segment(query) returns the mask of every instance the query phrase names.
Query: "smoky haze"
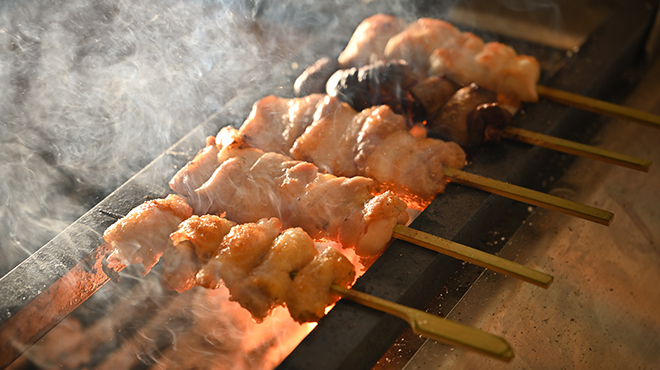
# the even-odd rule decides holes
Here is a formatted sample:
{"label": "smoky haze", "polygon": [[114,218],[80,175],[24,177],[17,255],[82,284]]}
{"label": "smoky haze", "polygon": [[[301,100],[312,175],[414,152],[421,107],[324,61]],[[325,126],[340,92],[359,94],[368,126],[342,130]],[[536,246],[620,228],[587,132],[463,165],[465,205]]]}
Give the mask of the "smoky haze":
{"label": "smoky haze", "polygon": [[369,6],[350,9],[354,2],[338,1],[310,5],[305,1],[270,2],[248,1],[175,1],[153,2],[127,1],[9,1],[0,5],[0,155],[0,277],[52,238],[185,134],[238,95],[260,96],[290,91],[290,87],[268,85],[269,67],[297,55],[310,63],[326,50],[316,50],[305,43],[311,34],[320,30],[326,39],[336,39],[339,49],[362,18],[379,11],[413,15],[409,8],[394,1],[370,2]]}

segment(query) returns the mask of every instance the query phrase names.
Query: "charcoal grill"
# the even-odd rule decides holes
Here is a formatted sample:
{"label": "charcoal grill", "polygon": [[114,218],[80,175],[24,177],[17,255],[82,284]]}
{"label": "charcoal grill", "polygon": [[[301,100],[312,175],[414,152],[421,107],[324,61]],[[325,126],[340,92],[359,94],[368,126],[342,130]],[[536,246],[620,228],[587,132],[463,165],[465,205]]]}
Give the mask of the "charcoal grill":
{"label": "charcoal grill", "polygon": [[[110,250],[102,241],[102,231],[116,220],[108,214],[124,214],[148,198],[161,197],[170,192],[167,183],[171,176],[200,149],[206,136],[215,134],[220,127],[229,124],[238,126],[259,96],[255,94],[235,98],[223,111],[209,118],[60,234],[0,280],[0,365],[6,366],[115,276],[101,262]],[[546,71],[542,82],[549,86],[599,98],[611,97],[615,89],[623,86],[620,71],[640,67],[643,60],[643,45],[658,5],[658,1],[632,1],[624,4],[592,34],[579,51],[570,55],[561,54],[562,67],[555,71]],[[371,368],[406,328],[406,324],[398,319],[346,301],[340,301],[279,367],[283,369]],[[444,296],[442,308],[448,310],[458,301],[483,270],[475,266],[465,267],[460,261],[396,240],[358,281],[354,289],[414,307],[424,307],[441,289],[453,292]],[[491,230],[499,230],[499,236],[509,237],[529,214],[529,206],[458,185],[450,184],[445,194],[435,200],[412,224],[413,228],[496,254],[503,244],[486,243]],[[566,169],[572,157],[525,145],[507,143],[497,146],[487,146],[474,153],[467,171],[547,192]],[[542,101],[528,107],[514,120],[516,126],[585,143],[598,130],[600,123],[593,114]],[[271,81],[266,82],[280,96],[292,96],[291,85],[296,76],[290,67],[292,61],[304,67],[331,50],[338,54],[346,40],[316,38],[312,35],[306,45],[308,49],[274,68]],[[554,52],[519,40],[504,40],[523,53]],[[435,16],[437,9],[429,6],[421,8],[419,16]],[[496,37],[487,33],[481,33],[486,39]]]}

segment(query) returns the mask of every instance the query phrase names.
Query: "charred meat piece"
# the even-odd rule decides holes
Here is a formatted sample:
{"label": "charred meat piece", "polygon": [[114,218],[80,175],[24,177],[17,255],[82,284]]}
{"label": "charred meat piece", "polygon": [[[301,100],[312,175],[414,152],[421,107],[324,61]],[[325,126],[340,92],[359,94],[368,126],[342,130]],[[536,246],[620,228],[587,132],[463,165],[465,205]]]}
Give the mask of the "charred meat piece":
{"label": "charred meat piece", "polygon": [[255,268],[246,279],[241,282],[232,292],[232,296],[245,308],[250,312],[255,320],[262,321],[271,311],[276,306],[283,305],[290,290],[295,275],[311,261],[318,252],[312,239],[300,228],[289,228],[282,232],[276,239],[260,265]]}
{"label": "charred meat piece", "polygon": [[108,257],[109,267],[142,263],[144,268],[142,272],[145,276],[157,262],[167,247],[172,243],[169,236],[176,229],[180,222],[192,216],[192,208],[179,195],[169,195],[164,199],[157,199],[145,202],[132,210],[124,217],[113,224],[104,233],[104,239],[115,249]]}
{"label": "charred meat piece", "polygon": [[296,80],[294,83],[294,92],[297,97],[302,97],[318,93],[324,93],[326,83],[332,74],[339,68],[338,65],[337,59],[333,58],[325,57],[318,60],[304,71]]}
{"label": "charred meat piece", "polygon": [[234,288],[239,285],[262,260],[270,248],[274,239],[279,235],[282,225],[281,221],[276,218],[265,218],[253,223],[247,223],[234,226],[222,240],[214,256],[198,272],[196,278],[196,284],[207,288],[214,289],[220,286],[222,280],[231,293]]}
{"label": "charred meat piece", "polygon": [[480,87],[473,84],[458,90],[447,103],[444,107],[439,110],[436,115],[427,121],[427,128],[430,134],[446,140],[451,140],[465,147],[472,147],[480,145],[489,139],[497,139],[496,135],[497,129],[508,125],[511,120],[511,115],[497,104],[497,93]]}
{"label": "charred meat piece", "polygon": [[376,61],[384,59],[384,53],[385,47],[391,37],[404,30],[406,26],[406,22],[402,19],[386,14],[376,14],[365,19],[360,23],[354,32],[346,47],[338,58],[340,68],[345,68],[360,67]]}
{"label": "charred meat piece", "polygon": [[433,117],[439,109],[443,107],[461,86],[445,77],[437,76],[430,76],[411,87],[410,92],[414,99],[423,107],[426,114],[421,120],[425,120],[429,117]]}
{"label": "charred meat piece", "polygon": [[163,263],[163,278],[165,286],[169,289],[181,292],[188,290],[194,286],[197,272],[215,253],[222,239],[236,223],[214,215],[205,215],[201,216],[193,216],[179,224],[178,229],[170,235],[173,243],[165,251],[162,257]]}
{"label": "charred meat piece", "polygon": [[348,259],[335,249],[329,247],[319,254],[296,275],[287,299],[286,304],[293,319],[301,323],[313,321],[317,321],[324,316],[326,307],[333,304],[340,298],[331,292],[330,288],[332,284],[348,287],[355,278],[355,272],[353,266]]}
{"label": "charred meat piece", "polygon": [[413,73],[406,62],[402,60],[386,62],[380,61],[358,68],[345,69],[337,71],[331,76],[326,85],[326,91],[328,95],[338,97],[349,104],[358,111],[377,105],[385,104],[391,107],[393,111],[399,114],[406,114],[419,115],[421,106],[415,101],[409,91],[421,78]]}

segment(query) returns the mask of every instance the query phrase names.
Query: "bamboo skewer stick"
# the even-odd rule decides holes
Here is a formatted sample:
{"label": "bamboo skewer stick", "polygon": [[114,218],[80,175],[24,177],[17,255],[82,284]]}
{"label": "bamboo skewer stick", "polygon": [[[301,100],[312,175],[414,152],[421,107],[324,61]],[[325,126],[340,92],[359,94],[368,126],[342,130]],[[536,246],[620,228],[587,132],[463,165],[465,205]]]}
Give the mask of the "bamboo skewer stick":
{"label": "bamboo skewer stick", "polygon": [[553,281],[555,277],[494,255],[444,239],[401,225],[396,225],[393,232],[393,237],[399,239],[442,253],[509,276],[515,277],[530,283],[547,289]]}
{"label": "bamboo skewer stick", "polygon": [[547,194],[522,187],[447,167],[443,167],[443,172],[451,181],[472,187],[505,197],[567,214],[608,226],[610,225],[614,215],[610,212],[568,200]]}
{"label": "bamboo skewer stick", "polygon": [[408,307],[351,289],[347,289],[333,284],[330,289],[340,296],[366,306],[398,317],[408,322],[414,333],[454,346],[465,348],[471,350],[509,362],[514,356],[513,350],[507,341],[501,337],[442,318],[413,308]]}
{"label": "bamboo skewer stick", "polygon": [[623,154],[591,146],[526,130],[509,126],[499,130],[500,136],[510,139],[562,152],[581,156],[606,162],[641,171],[648,172],[651,165],[652,161]]}
{"label": "bamboo skewer stick", "polygon": [[656,128],[660,128],[660,116],[615,104],[556,89],[551,88],[537,84],[537,91],[540,97],[553,101],[596,113],[629,120],[648,125]]}

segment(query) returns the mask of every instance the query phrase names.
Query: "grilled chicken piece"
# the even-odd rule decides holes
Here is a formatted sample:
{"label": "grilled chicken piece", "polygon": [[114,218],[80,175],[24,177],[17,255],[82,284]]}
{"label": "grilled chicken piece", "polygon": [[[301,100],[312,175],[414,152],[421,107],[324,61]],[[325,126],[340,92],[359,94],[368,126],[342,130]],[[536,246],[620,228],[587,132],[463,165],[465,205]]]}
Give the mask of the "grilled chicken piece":
{"label": "grilled chicken piece", "polygon": [[202,265],[206,264],[216,251],[222,239],[236,223],[215,215],[205,215],[201,216],[193,216],[179,224],[178,229],[169,236],[174,243],[166,249],[162,256],[163,264],[163,278],[165,286],[169,289],[181,292],[188,290],[194,286],[197,273]]}
{"label": "grilled chicken piece", "polygon": [[445,166],[460,169],[464,167],[466,162],[465,152],[456,143],[423,137],[414,137],[407,131],[404,118],[395,114],[386,106],[377,107],[365,122],[361,135],[365,139],[358,148],[356,160],[360,169],[360,173],[377,181],[381,190],[387,190],[391,191],[407,203],[410,208],[424,209],[438,193],[443,193],[447,182],[442,169]]}
{"label": "grilled chicken piece", "polygon": [[456,42],[444,46],[433,51],[429,58],[429,75],[444,75],[463,85],[474,83],[503,95],[508,103],[515,105],[519,101],[534,102],[538,101],[536,86],[540,76],[540,66],[535,58],[525,55],[517,55],[513,48],[502,43],[492,42],[485,44],[468,40],[456,39]]}
{"label": "grilled chicken piece", "polygon": [[177,175],[170,181],[170,186],[174,191],[183,196],[188,196],[206,181],[217,167],[217,163],[218,149],[215,141],[215,137],[209,136],[206,140],[206,144],[205,148],[199,151],[194,158],[178,171]]}
{"label": "grilled chicken piece", "polygon": [[196,281],[197,285],[212,289],[218,288],[222,280],[230,291],[240,284],[261,261],[269,250],[274,240],[279,234],[283,223],[277,218],[265,218],[253,223],[240,224],[231,228],[230,232],[223,238],[214,256],[197,272]]}
{"label": "grilled chicken piece", "polygon": [[397,196],[405,201],[410,208],[423,209],[433,198],[436,194],[444,192],[446,184],[442,169],[443,165],[459,169],[465,166],[465,154],[458,144],[424,137],[414,137],[408,131],[408,126],[404,117],[396,114],[387,105],[367,109],[350,117],[353,111],[346,103],[337,102],[337,98],[327,97],[317,112],[316,119],[296,142],[291,152],[292,157],[316,163],[324,170],[330,173],[342,173],[352,177],[351,166],[347,164],[352,156],[357,174],[374,179],[378,187],[378,192],[391,191]]}
{"label": "grilled chicken piece", "polygon": [[357,113],[349,104],[341,102],[339,98],[325,97],[323,101],[318,107],[313,125],[300,136],[296,140],[289,153],[294,158],[314,163],[321,171],[340,176],[352,177],[358,175],[358,170],[354,160],[356,142],[364,121],[368,115]]}
{"label": "grilled chicken piece", "polygon": [[317,321],[325,315],[325,311],[328,306],[335,303],[340,298],[331,292],[330,288],[332,284],[348,287],[355,280],[355,272],[353,266],[348,259],[335,249],[329,247],[321,253],[315,256],[313,260],[298,272],[290,289],[286,304],[293,319],[300,323]]}
{"label": "grilled chicken piece", "polygon": [[420,18],[407,26],[407,28],[389,39],[384,50],[384,55],[386,60],[398,60],[400,59],[407,60],[413,71],[425,77],[428,69],[428,61],[429,57],[433,51],[445,45],[462,33],[452,25],[447,22],[438,19],[428,18]]}
{"label": "grilled chicken piece", "polygon": [[[346,248],[355,248],[358,254],[364,250],[381,252],[386,246],[390,236],[383,243],[363,249],[362,238],[375,232],[377,225],[391,224],[390,221],[382,223],[372,218],[365,218],[366,203],[370,202],[387,204],[394,209],[391,213],[395,224],[407,222],[408,216],[405,210],[405,203],[387,194],[372,197],[375,186],[373,180],[359,176],[348,178],[319,173],[317,167],[310,163],[294,160],[281,154],[265,153],[252,166],[248,166],[239,158],[233,158],[224,162],[204,185],[196,190],[196,198],[207,203],[196,204],[195,212],[199,209],[214,213],[223,211],[227,217],[240,223],[253,222],[265,217],[279,217],[286,227],[302,227],[312,238],[319,239],[324,238],[340,242]],[[380,230],[387,235],[391,235],[391,230]]]}
{"label": "grilled chicken piece", "polygon": [[287,153],[298,136],[302,134],[307,126],[313,121],[313,116],[318,105],[324,96],[320,94],[316,94],[295,99],[285,99],[274,96],[268,96],[255,103],[250,114],[241,127],[239,132],[243,137],[244,142],[253,147],[268,152]]}
{"label": "grilled chicken piece", "polygon": [[354,32],[346,47],[338,58],[340,68],[360,67],[375,61],[383,59],[385,47],[391,37],[404,30],[406,26],[406,22],[402,19],[386,14],[377,14],[363,20]]}
{"label": "grilled chicken piece", "polygon": [[443,139],[454,141],[462,146],[469,147],[481,145],[490,139],[497,140],[496,134],[498,129],[509,124],[512,118],[509,112],[500,107],[497,103],[497,93],[480,87],[475,84],[471,84],[458,90],[445,106],[440,109],[435,116],[428,120],[427,127],[430,134],[435,135]]}
{"label": "grilled chicken piece", "polygon": [[113,224],[104,233],[104,239],[115,249],[108,257],[109,267],[142,263],[144,268],[142,272],[145,276],[157,262],[167,246],[172,244],[169,234],[176,230],[178,224],[192,215],[192,208],[178,195],[169,195],[164,199],[157,199],[145,202],[132,210],[124,217]]}
{"label": "grilled chicken piece", "polygon": [[386,104],[399,114],[423,115],[418,110],[423,107],[417,105],[409,90],[420,80],[419,76],[415,75],[404,60],[400,60],[386,62],[378,61],[359,68],[346,69],[335,72],[328,80],[326,86],[327,95],[338,97],[358,111],[377,105]]}
{"label": "grilled chicken piece", "polygon": [[276,306],[283,305],[290,289],[295,275],[305,266],[310,263],[318,252],[312,239],[300,228],[289,228],[280,234],[276,239],[260,265],[255,268],[246,279],[241,282],[232,292],[232,296],[245,308],[250,312],[256,321],[262,321],[271,311]]}

